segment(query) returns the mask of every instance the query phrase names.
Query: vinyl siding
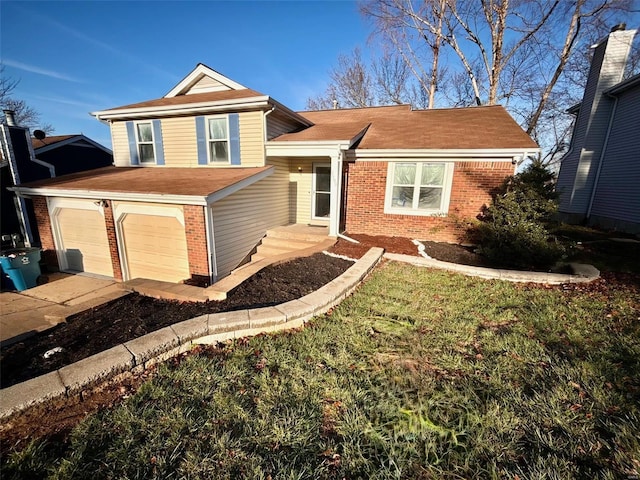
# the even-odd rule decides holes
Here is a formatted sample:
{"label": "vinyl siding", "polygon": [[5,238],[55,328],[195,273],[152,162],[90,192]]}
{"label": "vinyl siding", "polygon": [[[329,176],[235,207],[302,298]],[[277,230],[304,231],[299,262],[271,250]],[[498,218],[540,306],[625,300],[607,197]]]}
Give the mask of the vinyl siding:
{"label": "vinyl siding", "polygon": [[277,110],[267,116],[267,139],[270,140],[285,133],[292,132],[301,128],[299,123],[287,116],[282,114]]}
{"label": "vinyl siding", "polygon": [[193,117],[176,117],[172,118],[164,118],[161,122],[164,145],[165,163],[166,167],[194,167],[198,166],[197,157],[197,147],[195,121]]}
{"label": "vinyl siding", "polygon": [[264,142],[263,119],[263,112],[259,111],[253,112],[244,112],[239,114],[240,140],[240,145],[241,165],[249,167],[260,166],[264,166]]}
{"label": "vinyl siding", "polygon": [[603,95],[603,91],[613,86],[621,80],[633,36],[633,31],[618,31],[613,33],[597,47],[594,53],[588,78],[572,138],[572,150],[563,158],[556,187],[560,193],[560,212],[586,215],[591,196],[599,160],[608,126],[614,100]]}
{"label": "vinyl siding", "polygon": [[604,157],[591,211],[591,215],[640,224],[640,186],[637,181],[640,177],[640,110],[640,86],[620,94],[606,151]]}
{"label": "vinyl siding", "polygon": [[[165,162],[166,167],[198,167],[196,129],[194,116],[176,117],[162,118],[161,123]],[[239,114],[241,166],[253,167],[264,165],[264,147],[263,112],[259,111],[243,112]],[[126,122],[113,122],[111,130],[115,166],[130,166],[130,156]],[[220,165],[225,168],[229,165]]]}
{"label": "vinyl siding", "polygon": [[111,131],[114,162],[115,166],[130,166],[130,156],[128,139],[126,127],[126,122],[122,121],[111,123]]}
{"label": "vinyl siding", "polygon": [[288,161],[284,159],[269,159],[268,164],[275,167],[274,173],[268,177],[225,198],[212,205],[215,245],[215,251],[218,279],[227,275],[245,259],[265,234],[267,229],[289,223],[289,197],[288,188],[289,176]]}
{"label": "vinyl siding", "polygon": [[192,94],[215,91],[225,91],[230,90],[230,88],[216,80],[212,78],[205,75],[192,86],[186,93],[187,95]]}

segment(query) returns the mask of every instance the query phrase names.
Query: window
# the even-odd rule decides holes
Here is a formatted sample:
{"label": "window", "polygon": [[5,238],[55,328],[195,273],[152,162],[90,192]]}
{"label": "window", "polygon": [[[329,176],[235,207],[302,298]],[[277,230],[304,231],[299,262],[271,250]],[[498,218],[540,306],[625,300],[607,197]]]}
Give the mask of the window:
{"label": "window", "polygon": [[440,162],[429,163],[417,162],[403,162],[399,163],[390,163],[387,180],[387,192],[385,206],[385,213],[392,213],[416,215],[429,215],[446,213],[448,209],[451,182],[452,164]]}
{"label": "window", "polygon": [[210,163],[229,163],[229,142],[227,117],[216,117],[208,119],[207,141],[208,143],[208,158]]}
{"label": "window", "polygon": [[154,143],[152,123],[150,122],[141,122],[136,124],[136,136],[138,152],[140,163],[156,163],[154,148]]}

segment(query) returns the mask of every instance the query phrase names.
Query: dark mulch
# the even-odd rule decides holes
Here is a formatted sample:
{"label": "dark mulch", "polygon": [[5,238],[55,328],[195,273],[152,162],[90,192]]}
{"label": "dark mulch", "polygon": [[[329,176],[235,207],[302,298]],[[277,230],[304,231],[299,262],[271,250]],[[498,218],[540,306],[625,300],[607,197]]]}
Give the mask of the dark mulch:
{"label": "dark mulch", "polygon": [[453,263],[476,266],[489,267],[495,267],[487,258],[475,252],[475,247],[438,242],[427,241],[423,241],[425,248],[425,252],[431,257],[438,260]]}
{"label": "dark mulch", "polygon": [[[1,371],[0,382],[1,388],[53,371],[104,350],[172,324],[204,314],[270,306],[296,299],[313,292],[338,276],[351,266],[351,262],[319,253],[309,257],[296,259],[286,263],[267,267],[244,282],[229,294],[227,299],[219,302],[213,301],[201,303],[159,300],[135,294],[131,294],[99,307],[81,313],[50,330],[3,349],[0,364]],[[43,354],[54,347],[62,347],[63,351],[44,360]]]}

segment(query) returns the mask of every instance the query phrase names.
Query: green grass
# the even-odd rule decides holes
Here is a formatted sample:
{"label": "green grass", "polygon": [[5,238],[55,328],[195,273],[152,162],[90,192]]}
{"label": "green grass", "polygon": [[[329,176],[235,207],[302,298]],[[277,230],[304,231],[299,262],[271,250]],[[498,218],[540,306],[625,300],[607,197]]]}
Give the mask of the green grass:
{"label": "green grass", "polygon": [[526,287],[389,263],[376,270],[368,282],[327,317],[316,319],[302,331],[242,340],[188,356],[182,362],[168,362],[124,404],[89,417],[75,429],[66,445],[36,441],[27,448],[2,458],[3,478],[97,479],[102,478],[213,479],[238,478],[275,479],[330,478],[513,479],[632,478],[640,468],[640,294],[637,286],[585,291]]}

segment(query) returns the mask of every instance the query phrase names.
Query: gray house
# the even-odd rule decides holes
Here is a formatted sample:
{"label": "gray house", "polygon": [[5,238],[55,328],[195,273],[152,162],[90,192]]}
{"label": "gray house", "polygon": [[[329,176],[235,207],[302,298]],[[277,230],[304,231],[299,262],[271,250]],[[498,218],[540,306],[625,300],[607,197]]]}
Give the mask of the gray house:
{"label": "gray house", "polygon": [[576,116],[570,149],[561,161],[557,184],[560,195],[560,209],[561,219],[570,223],[585,223],[594,226],[640,234],[640,74],[622,81],[627,61],[636,30],[624,30],[624,26],[619,26],[596,45],[582,102],[568,111]]}

